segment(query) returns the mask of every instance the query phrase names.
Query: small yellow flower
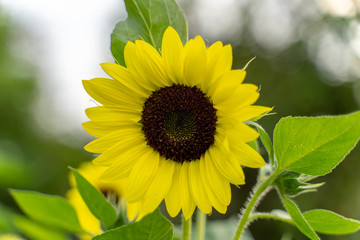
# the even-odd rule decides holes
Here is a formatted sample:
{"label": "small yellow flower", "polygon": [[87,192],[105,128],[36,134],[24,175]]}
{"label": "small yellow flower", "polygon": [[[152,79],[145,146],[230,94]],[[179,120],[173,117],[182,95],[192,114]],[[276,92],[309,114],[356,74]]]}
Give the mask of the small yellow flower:
{"label": "small yellow flower", "polygon": [[101,65],[104,70],[112,79],[98,78],[83,82],[84,87],[90,96],[103,105],[87,109],[86,113],[90,120],[82,125],[88,133],[98,138],[84,147],[88,152],[101,153],[93,162],[106,168],[101,178],[109,182],[124,179],[127,183],[127,200],[132,203],[140,203],[142,214],[147,214],[156,209],[164,198],[169,215],[175,217],[181,209],[186,220],[192,215],[196,206],[205,213],[210,214],[213,207],[221,213],[225,213],[231,199],[230,183],[240,185],[245,183],[242,166],[257,168],[264,166],[264,159],[246,143],[255,140],[259,134],[243,122],[271,111],[271,108],[251,105],[259,98],[258,86],[242,83],[247,72],[241,70],[231,70],[232,62],[232,50],[230,45],[223,46],[222,42],[217,42],[207,48],[202,38],[198,36],[190,40],[183,46],[179,37],[175,30],[170,27],[164,33],[160,55],[151,45],[142,40],[127,43],[124,52],[126,67],[113,63],[105,63]]}
{"label": "small yellow flower", "polygon": [[[125,197],[124,190],[126,186],[123,181],[119,181],[108,183],[104,183],[99,179],[101,175],[106,169],[100,166],[96,166],[90,162],[85,162],[78,168],[78,172],[86,179],[96,188],[101,192],[107,197],[111,195],[116,198],[117,203],[121,203],[119,201]],[[66,196],[71,205],[75,208],[77,214],[81,225],[84,230],[94,235],[98,235],[102,232],[101,230],[100,223],[98,219],[94,217],[86,205],[76,187],[75,179],[72,173],[71,175],[70,173],[69,180],[71,188],[66,194]],[[137,205],[133,204],[127,204],[127,215],[130,220],[136,219],[135,218],[138,213]],[[87,240],[93,238],[88,234],[82,234],[81,237],[82,240]]]}

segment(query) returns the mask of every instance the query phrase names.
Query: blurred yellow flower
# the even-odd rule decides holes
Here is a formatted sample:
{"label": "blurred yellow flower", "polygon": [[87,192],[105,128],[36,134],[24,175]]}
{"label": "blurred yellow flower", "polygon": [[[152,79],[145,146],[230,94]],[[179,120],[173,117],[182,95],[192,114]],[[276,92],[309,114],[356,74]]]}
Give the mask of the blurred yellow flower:
{"label": "blurred yellow flower", "polygon": [[2,234],[4,235],[0,235],[0,240],[24,240],[24,239],[17,235],[13,234]]}
{"label": "blurred yellow flower", "polygon": [[221,213],[225,213],[231,199],[230,183],[238,185],[245,183],[242,166],[258,168],[265,164],[261,156],[246,143],[255,140],[259,134],[244,123],[271,110],[271,108],[251,105],[259,98],[258,87],[251,84],[243,84],[246,72],[242,70],[231,70],[232,62],[232,50],[230,45],[223,46],[222,42],[217,42],[207,48],[202,38],[198,36],[190,40],[183,46],[177,32],[170,27],[165,31],[162,42],[161,54],[149,44],[142,40],[127,43],[124,52],[126,67],[113,63],[105,63],[101,65],[105,72],[114,79],[97,78],[83,82],[84,87],[90,96],[103,105],[87,109],[86,113],[90,120],[82,125],[88,133],[98,138],[84,147],[88,152],[101,153],[93,162],[106,168],[101,178],[109,182],[123,179],[127,182],[126,197],[129,202],[141,202],[141,213],[146,214],[155,210],[164,198],[169,215],[175,217],[181,209],[186,219],[190,218],[196,206],[205,213],[210,214],[213,207]]}
{"label": "blurred yellow flower", "polygon": [[[124,199],[125,194],[124,193],[125,186],[124,182],[119,181],[108,183],[102,182],[99,178],[106,168],[96,166],[90,162],[83,163],[77,170],[80,174],[90,182],[90,183],[107,197],[116,197],[116,204],[120,204],[121,199]],[[72,172],[69,177],[69,180],[71,188],[66,194],[66,196],[71,205],[75,208],[77,214],[81,225],[84,230],[93,235],[97,235],[101,233],[101,229],[99,219],[95,218],[87,207],[76,187],[75,179]],[[126,204],[127,210],[127,216],[130,220],[134,220],[138,213],[137,204]],[[90,239],[93,237],[89,234],[85,233],[81,235],[81,239],[86,240]]]}

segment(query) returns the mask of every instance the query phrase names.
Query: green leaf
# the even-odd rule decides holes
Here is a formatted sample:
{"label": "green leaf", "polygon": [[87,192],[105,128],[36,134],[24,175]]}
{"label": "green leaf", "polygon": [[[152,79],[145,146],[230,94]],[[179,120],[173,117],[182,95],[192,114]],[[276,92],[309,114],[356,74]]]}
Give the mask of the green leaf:
{"label": "green leaf", "polygon": [[257,140],[253,140],[255,141],[248,142],[247,144],[256,151],[258,152],[259,150],[259,145]]}
{"label": "green leaf", "polygon": [[315,176],[323,175],[331,172],[344,158],[356,144],[360,137],[360,111],[349,115],[331,117],[315,117],[311,118],[301,117],[288,117],[281,119],[275,128],[274,135],[274,149],[280,170],[292,170],[297,172]]}
{"label": "green leaf", "polygon": [[171,222],[161,215],[158,209],[152,213],[146,216],[138,222],[128,224],[115,229],[110,230],[104,233],[93,238],[93,240],[115,240],[119,239],[126,240],[131,240],[135,239],[140,240],[171,240],[173,237],[173,226]]}
{"label": "green leaf", "polygon": [[285,207],[287,211],[295,223],[298,229],[304,234],[308,237],[313,240],[320,240],[320,239],[316,234],[304,217],[295,203],[289,199],[283,196],[282,195],[282,199]]}
{"label": "green leaf", "polygon": [[125,66],[124,55],[124,49],[127,42],[142,39],[152,45],[155,49],[159,50],[161,46],[162,38],[164,32],[168,26],[172,26],[178,33],[184,45],[185,44],[188,36],[187,31],[187,24],[184,15],[182,11],[174,0],[125,0],[126,8],[128,13],[128,17],[126,20],[118,22],[111,36],[111,50],[114,57],[119,64]]}
{"label": "green leaf", "polygon": [[32,239],[43,240],[65,240],[67,239],[65,235],[59,231],[48,227],[48,226],[40,224],[36,222],[20,216],[16,216],[15,218],[14,216],[14,221],[17,228],[24,234]]}
{"label": "green leaf", "polygon": [[259,133],[260,137],[261,140],[264,146],[268,153],[269,157],[270,160],[273,165],[274,163],[274,154],[273,145],[271,140],[269,136],[266,132],[262,127],[262,126],[255,122],[249,121],[248,120],[248,124],[256,127]]}
{"label": "green leaf", "polygon": [[109,203],[101,192],[93,186],[75,169],[71,168],[75,177],[77,188],[84,201],[93,215],[103,223],[108,230],[111,227],[117,219],[117,215],[116,211],[113,206]]}
{"label": "green leaf", "polygon": [[336,235],[349,234],[354,233],[360,229],[360,221],[344,217],[331,211],[318,209],[306,212],[303,214],[305,218],[312,228],[317,232],[325,234],[332,234]]}
{"label": "green leaf", "polygon": [[13,189],[9,191],[21,209],[31,218],[39,222],[47,225],[52,226],[65,231],[73,233],[78,233],[83,231],[80,225],[75,211],[71,205],[64,198],[57,196],[53,196],[40,193],[32,191],[18,190]]}

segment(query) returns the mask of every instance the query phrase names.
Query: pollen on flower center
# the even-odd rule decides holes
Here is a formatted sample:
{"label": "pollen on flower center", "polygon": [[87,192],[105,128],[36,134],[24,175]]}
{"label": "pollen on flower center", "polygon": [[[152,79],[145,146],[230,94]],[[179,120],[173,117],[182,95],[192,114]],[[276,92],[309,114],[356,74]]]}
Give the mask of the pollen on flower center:
{"label": "pollen on flower center", "polygon": [[165,118],[164,125],[165,131],[169,136],[171,138],[176,141],[190,139],[196,132],[196,122],[194,118],[193,114],[190,113],[182,110],[175,110],[174,112],[170,114]]}
{"label": "pollen on flower center", "polygon": [[148,145],[160,153],[160,155],[166,158],[177,162],[190,161],[199,159],[214,142],[214,136],[216,128],[216,110],[210,100],[199,88],[176,84],[168,87],[164,87],[158,90],[153,92],[151,96],[145,101],[142,113],[142,130],[145,135]]}

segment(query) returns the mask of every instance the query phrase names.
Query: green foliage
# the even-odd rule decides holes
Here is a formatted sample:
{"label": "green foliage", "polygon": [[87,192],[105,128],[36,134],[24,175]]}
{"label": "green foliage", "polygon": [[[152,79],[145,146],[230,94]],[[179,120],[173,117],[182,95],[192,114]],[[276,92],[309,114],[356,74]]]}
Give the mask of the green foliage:
{"label": "green foliage", "polygon": [[310,184],[306,182],[316,178],[308,175],[320,176],[331,172],[344,158],[356,144],[360,137],[360,111],[349,115],[332,117],[331,116],[310,118],[302,117],[288,117],[281,119],[275,128],[274,135],[274,148],[278,166],[276,170],[277,176],[273,183],[278,189],[285,207],[298,229],[311,239],[319,239],[315,232],[331,234],[344,234],[356,232],[359,228],[359,222],[354,220],[345,218],[332,212],[324,210],[315,210],[302,214],[296,204],[285,196],[295,196],[301,193],[312,191],[323,184]]}
{"label": "green foliage", "polygon": [[259,132],[260,138],[264,146],[268,153],[271,163],[274,163],[274,152],[272,142],[269,136],[266,131],[262,128],[262,126],[255,122],[249,121],[247,123],[256,127],[258,132]]}
{"label": "green foliage", "polygon": [[298,229],[308,237],[313,240],[320,240],[320,239],[316,234],[307,221],[304,217],[295,203],[289,199],[285,197],[282,197],[283,202],[285,207],[287,211],[288,212],[298,228]]}
{"label": "green foliage", "polygon": [[3,205],[0,202],[0,233],[5,232],[13,232],[13,227],[14,229],[12,222],[11,223],[11,218],[12,212]]}
{"label": "green foliage", "polygon": [[57,230],[48,227],[48,226],[35,222],[23,217],[19,216],[15,216],[14,218],[14,222],[17,228],[24,234],[32,239],[43,240],[65,240],[67,239],[65,235],[61,232]]}
{"label": "green foliage", "polygon": [[72,206],[63,198],[58,196],[53,196],[39,193],[31,191],[17,190],[12,189],[11,194],[19,206],[28,216],[34,220],[52,227],[72,233],[77,233],[82,232],[76,213]]}
{"label": "green foliage", "polygon": [[312,228],[317,232],[325,234],[341,235],[354,233],[360,229],[360,221],[355,220],[344,217],[331,211],[320,209],[316,209],[304,213],[303,215]]}
{"label": "green foliage", "polygon": [[89,209],[93,215],[103,223],[106,229],[109,229],[114,223],[117,219],[117,215],[116,211],[113,206],[109,203],[101,192],[93,186],[75,169],[71,168],[72,171],[75,177],[77,188],[84,201]]}
{"label": "green foliage", "polygon": [[325,183],[321,183],[313,184],[306,182],[313,179],[313,177],[310,177],[306,175],[303,175],[299,173],[291,171],[284,171],[276,178],[273,184],[277,187],[281,194],[286,196],[293,197],[297,196],[304,193],[316,191],[316,189],[324,184]]}
{"label": "green foliage", "polygon": [[0,187],[3,187],[8,186],[11,184],[13,186],[22,186],[29,182],[30,177],[29,176],[26,165],[24,160],[17,156],[0,148]]}
{"label": "green foliage", "polygon": [[338,165],[356,144],[360,136],[360,111],[349,115],[331,117],[317,117],[313,118],[301,117],[288,117],[281,119],[274,129],[274,145],[275,155],[278,162],[279,170],[292,170],[301,173],[317,176],[329,173]]}
{"label": "green foliage", "polygon": [[111,36],[111,50],[114,57],[119,64],[125,66],[124,55],[124,49],[127,42],[142,39],[152,45],[155,49],[160,50],[162,38],[164,32],[168,26],[172,26],[178,33],[183,43],[187,42],[187,26],[185,18],[182,11],[174,0],[125,0],[126,7],[128,14],[128,16],[126,20],[118,22]]}
{"label": "green foliage", "polygon": [[162,216],[158,209],[152,213],[146,216],[138,222],[128,224],[115,229],[110,230],[100,235],[93,238],[93,240],[115,240],[119,239],[126,240],[131,240],[135,239],[140,240],[171,240],[173,237],[173,227],[172,223],[168,221],[165,217]]}

